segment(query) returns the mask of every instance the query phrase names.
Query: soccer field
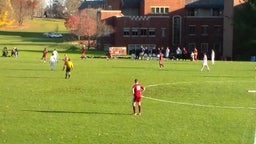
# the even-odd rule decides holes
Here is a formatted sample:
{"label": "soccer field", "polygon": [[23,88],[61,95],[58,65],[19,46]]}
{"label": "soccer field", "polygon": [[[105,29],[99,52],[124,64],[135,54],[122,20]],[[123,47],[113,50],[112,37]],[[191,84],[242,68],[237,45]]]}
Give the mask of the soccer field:
{"label": "soccer field", "polygon": [[[64,79],[65,74],[62,70],[63,62],[59,60],[56,71],[51,71],[48,63],[44,64],[40,61],[41,52],[33,52],[25,51],[23,55],[21,50],[21,55],[17,58],[10,57],[6,58],[0,57],[1,68],[0,73],[1,77],[0,98],[0,143],[17,144],[43,144],[47,143],[60,144],[68,143],[77,144],[85,143],[90,144],[172,144],[255,144],[256,127],[255,123],[256,109],[256,93],[249,93],[248,90],[256,90],[254,62],[241,62],[219,61],[213,66],[209,64],[211,71],[200,72],[201,62],[181,61],[164,61],[165,69],[159,69],[157,60],[143,61],[138,61],[127,59],[117,59],[111,60],[90,58],[85,60],[79,58],[80,54],[69,54],[74,64],[74,68],[70,79]],[[146,88],[142,102],[142,116],[132,116],[132,86],[136,77]],[[60,54],[60,58],[64,55]]]}

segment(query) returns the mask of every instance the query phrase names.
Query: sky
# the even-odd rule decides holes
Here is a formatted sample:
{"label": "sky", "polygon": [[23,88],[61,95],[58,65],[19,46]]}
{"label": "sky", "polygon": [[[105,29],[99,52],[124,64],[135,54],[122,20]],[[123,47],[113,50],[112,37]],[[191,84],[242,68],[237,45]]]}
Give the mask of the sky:
{"label": "sky", "polygon": [[[45,7],[50,6],[50,4],[54,1],[52,0],[44,0],[45,2],[44,8]],[[65,1],[66,0],[64,0],[64,1]]]}

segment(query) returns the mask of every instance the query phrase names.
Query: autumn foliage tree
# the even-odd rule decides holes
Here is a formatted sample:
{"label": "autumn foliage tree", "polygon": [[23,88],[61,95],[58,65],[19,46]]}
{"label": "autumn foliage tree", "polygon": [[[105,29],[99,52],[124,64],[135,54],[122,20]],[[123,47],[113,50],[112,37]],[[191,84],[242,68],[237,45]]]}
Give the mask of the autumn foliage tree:
{"label": "autumn foliage tree", "polygon": [[70,17],[66,19],[65,23],[65,27],[70,30],[73,34],[77,35],[79,40],[81,36],[85,36],[87,38],[88,44],[88,50],[90,47],[90,42],[93,36],[96,34],[97,30],[97,24],[95,20],[96,19],[91,18],[85,11],[82,11],[79,16],[70,16]]}
{"label": "autumn foliage tree", "polygon": [[36,7],[39,2],[39,0],[12,0],[14,9],[16,14],[15,17],[16,15],[16,20],[20,26],[22,25],[26,17],[27,18],[29,15],[32,18],[34,14],[34,11]]}
{"label": "autumn foliage tree", "polygon": [[80,18],[77,16],[71,16],[66,19],[64,25],[65,23],[65,27],[71,31],[71,33],[75,34],[78,29],[78,27],[80,23]]}
{"label": "autumn foliage tree", "polygon": [[0,28],[1,26],[5,26],[12,25],[14,23],[14,19],[13,17],[14,13],[13,8],[11,2],[11,0],[8,0],[4,1],[0,1],[0,8],[1,6],[0,13]]}
{"label": "autumn foliage tree", "polygon": [[27,3],[27,4],[29,8],[28,12],[29,11],[30,18],[33,19],[35,13],[35,9],[36,9],[39,3],[39,0],[28,0]]}
{"label": "autumn foliage tree", "polygon": [[29,18],[33,18],[35,10],[37,7],[40,1],[41,0],[0,0],[0,8],[1,6],[0,13],[0,26],[7,26],[12,25],[16,22],[19,24],[17,25],[22,25],[25,19],[26,18],[31,17]]}

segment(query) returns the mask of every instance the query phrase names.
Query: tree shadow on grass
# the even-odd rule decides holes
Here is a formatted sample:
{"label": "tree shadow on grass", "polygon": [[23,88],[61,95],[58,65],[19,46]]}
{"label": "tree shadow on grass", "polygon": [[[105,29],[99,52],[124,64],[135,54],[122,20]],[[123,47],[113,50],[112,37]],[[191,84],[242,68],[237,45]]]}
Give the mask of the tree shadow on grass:
{"label": "tree shadow on grass", "polygon": [[25,32],[9,31],[0,31],[1,34],[0,35],[7,36],[17,36],[21,37],[22,41],[25,42],[54,42],[59,43],[63,42],[63,39],[61,38],[48,38],[43,36],[43,31],[42,33],[40,32]]}
{"label": "tree shadow on grass", "polygon": [[23,111],[30,112],[45,113],[61,114],[83,114],[98,115],[132,115],[130,114],[124,113],[120,113],[104,112],[80,112],[70,111],[54,110],[21,110]]}

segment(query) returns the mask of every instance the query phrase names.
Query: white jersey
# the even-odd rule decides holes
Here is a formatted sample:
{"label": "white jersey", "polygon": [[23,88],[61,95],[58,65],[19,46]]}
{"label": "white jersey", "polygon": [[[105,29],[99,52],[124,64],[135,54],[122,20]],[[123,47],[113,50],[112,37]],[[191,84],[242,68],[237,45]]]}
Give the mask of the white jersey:
{"label": "white jersey", "polygon": [[53,63],[55,63],[57,61],[54,55],[53,54],[50,58],[50,62]]}
{"label": "white jersey", "polygon": [[208,65],[207,58],[206,54],[205,56],[204,54],[203,61],[203,65]]}
{"label": "white jersey", "polygon": [[56,49],[55,51],[54,49],[53,54],[57,62],[58,53]]}

